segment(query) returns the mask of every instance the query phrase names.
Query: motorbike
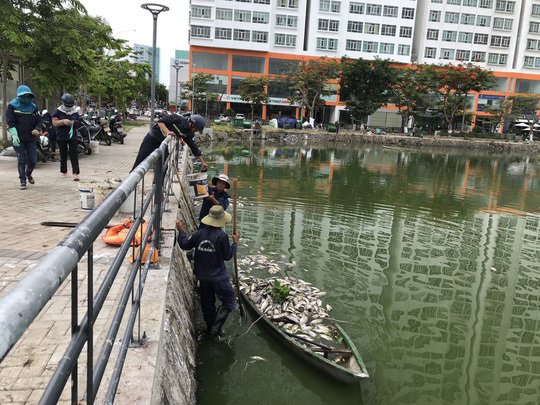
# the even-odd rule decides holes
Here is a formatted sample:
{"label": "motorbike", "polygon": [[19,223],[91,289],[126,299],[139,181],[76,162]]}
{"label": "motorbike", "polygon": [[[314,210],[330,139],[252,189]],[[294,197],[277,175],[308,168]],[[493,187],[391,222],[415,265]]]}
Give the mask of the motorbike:
{"label": "motorbike", "polygon": [[49,141],[47,132],[45,132],[41,135],[40,135],[36,142],[38,159],[39,161],[46,162],[50,159],[51,160],[53,160],[53,156],[49,149]]}
{"label": "motorbike", "polygon": [[126,135],[124,131],[123,126],[121,120],[121,115],[117,114],[110,117],[109,122],[110,136],[113,142],[119,142],[120,144],[124,144],[124,139]]}
{"label": "motorbike", "polygon": [[91,140],[100,142],[104,142],[109,147],[112,143],[111,137],[105,129],[103,124],[101,124],[99,118],[92,119],[82,118],[80,122],[82,127],[86,128],[82,131],[88,131]]}
{"label": "motorbike", "polygon": [[91,155],[92,151],[91,146],[91,137],[89,129],[85,126],[82,119],[79,121],[79,126],[76,131],[78,143],[77,148],[78,153],[83,153],[87,155]]}

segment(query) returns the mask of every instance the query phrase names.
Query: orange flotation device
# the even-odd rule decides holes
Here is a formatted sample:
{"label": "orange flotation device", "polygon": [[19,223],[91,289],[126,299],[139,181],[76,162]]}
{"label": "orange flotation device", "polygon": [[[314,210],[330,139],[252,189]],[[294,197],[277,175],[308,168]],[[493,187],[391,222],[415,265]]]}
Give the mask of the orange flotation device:
{"label": "orange flotation device", "polygon": [[[154,247],[150,261],[152,263],[157,262],[159,261],[158,252],[156,248]],[[147,258],[148,253],[150,246],[148,242],[143,253],[142,260],[141,258],[141,263],[145,263]],[[132,264],[134,260],[134,256],[136,258],[139,252],[140,247],[138,247],[135,251],[133,256],[129,257],[128,260]]]}
{"label": "orange flotation device", "polygon": [[[133,221],[130,218],[121,224],[109,228],[104,236],[102,236],[102,240],[107,244],[118,246],[121,246],[125,240],[130,230],[133,225]],[[148,227],[148,223],[144,222],[139,226],[131,244],[131,246],[140,246],[142,238]],[[151,240],[151,234],[148,239]]]}

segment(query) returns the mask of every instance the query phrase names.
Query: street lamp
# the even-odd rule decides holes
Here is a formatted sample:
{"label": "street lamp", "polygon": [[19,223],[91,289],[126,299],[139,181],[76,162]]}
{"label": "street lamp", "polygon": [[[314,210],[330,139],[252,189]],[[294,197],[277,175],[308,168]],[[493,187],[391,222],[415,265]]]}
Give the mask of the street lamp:
{"label": "street lamp", "polygon": [[195,72],[196,64],[193,64],[193,68],[192,85],[192,100],[191,113],[194,114],[195,112],[194,108],[195,104],[194,105],[195,91]]}
{"label": "street lamp", "polygon": [[184,66],[179,65],[180,61],[176,59],[174,62],[174,65],[171,66],[176,70],[176,79],[175,84],[176,82],[175,88],[176,92],[175,97],[175,112],[178,113],[178,74],[180,69],[184,67]]}
{"label": "street lamp", "polygon": [[154,118],[155,102],[155,82],[156,60],[156,47],[157,25],[157,21],[158,15],[162,12],[170,10],[168,7],[163,5],[152,3],[145,3],[140,6],[144,9],[150,11],[153,17],[153,40],[152,63],[151,88],[151,109],[150,126],[150,130],[152,130]]}

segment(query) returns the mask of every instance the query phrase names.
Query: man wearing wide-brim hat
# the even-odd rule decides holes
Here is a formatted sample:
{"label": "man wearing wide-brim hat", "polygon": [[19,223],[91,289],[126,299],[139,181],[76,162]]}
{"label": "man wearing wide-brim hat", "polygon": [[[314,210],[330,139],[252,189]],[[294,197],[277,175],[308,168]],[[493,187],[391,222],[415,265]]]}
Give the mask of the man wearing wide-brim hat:
{"label": "man wearing wide-brim hat", "polygon": [[[225,211],[221,205],[214,205],[210,209],[208,214],[200,221],[205,225],[188,238],[180,221],[176,219],[176,225],[179,232],[178,237],[179,246],[184,250],[195,249],[194,258],[194,274],[199,283],[200,301],[204,319],[207,326],[207,331],[213,336],[222,336],[221,329],[228,316],[236,307],[236,295],[227,273],[225,262],[233,258],[237,250],[237,244],[240,237],[238,233],[232,233],[233,242],[230,246],[228,236],[221,228],[231,221],[231,215]],[[216,311],[215,302],[216,295],[222,304]]]}
{"label": "man wearing wide-brim hat", "polygon": [[230,195],[224,189],[230,189],[229,177],[225,174],[221,174],[216,177],[212,177],[212,184],[214,187],[208,186],[208,192],[209,196],[204,198],[202,204],[198,219],[202,222],[202,219],[207,216],[211,208],[216,205],[221,205],[225,211],[228,207],[230,202]]}

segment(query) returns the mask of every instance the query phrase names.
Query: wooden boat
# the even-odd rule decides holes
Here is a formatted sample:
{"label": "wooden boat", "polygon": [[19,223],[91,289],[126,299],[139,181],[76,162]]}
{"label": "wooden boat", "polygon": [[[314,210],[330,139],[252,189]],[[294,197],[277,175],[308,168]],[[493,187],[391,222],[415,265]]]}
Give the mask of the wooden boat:
{"label": "wooden boat", "polygon": [[368,372],[358,351],[354,344],[344,330],[335,322],[325,319],[326,325],[331,325],[338,336],[335,342],[329,344],[325,343],[313,342],[299,336],[289,333],[272,322],[267,316],[263,315],[257,306],[244,291],[241,291],[242,299],[242,304],[250,310],[256,317],[261,319],[274,336],[305,361],[321,371],[339,381],[347,383],[355,383],[365,379],[369,378]]}

